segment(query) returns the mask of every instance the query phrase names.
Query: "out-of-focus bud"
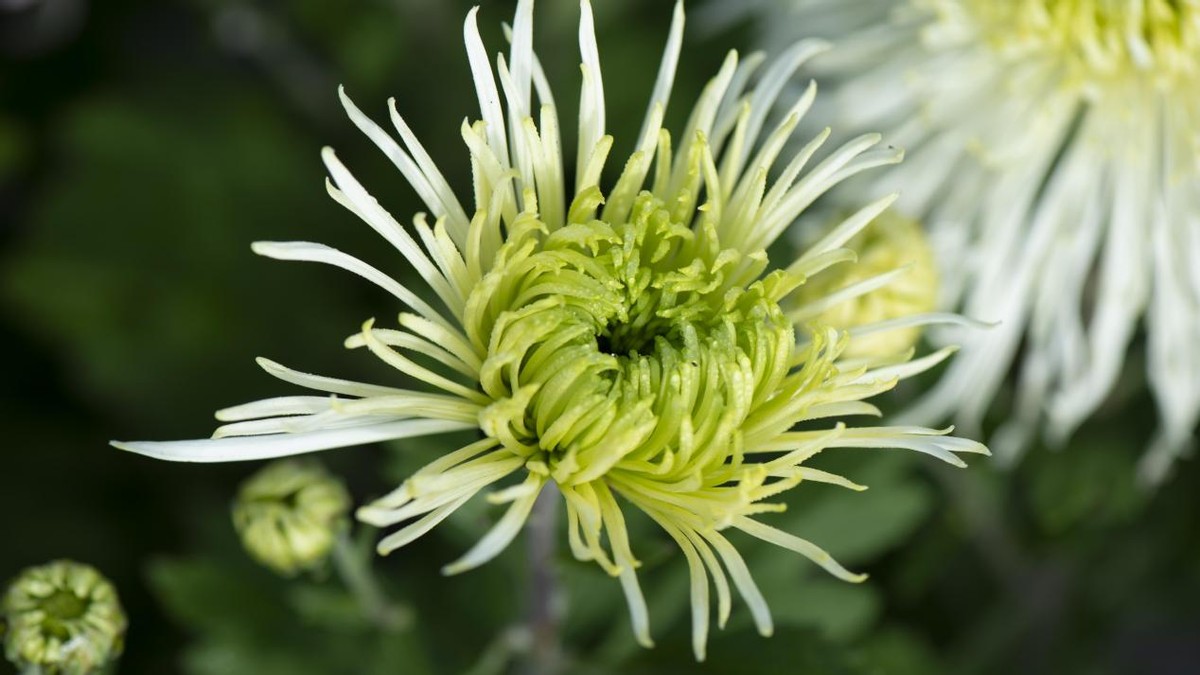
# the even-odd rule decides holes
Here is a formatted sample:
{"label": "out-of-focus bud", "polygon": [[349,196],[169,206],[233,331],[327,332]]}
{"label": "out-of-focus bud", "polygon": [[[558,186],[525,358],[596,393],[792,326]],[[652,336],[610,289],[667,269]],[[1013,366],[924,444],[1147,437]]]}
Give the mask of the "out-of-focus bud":
{"label": "out-of-focus bud", "polygon": [[344,485],[314,460],[286,460],[272,463],[251,476],[242,486],[232,511],[234,525],[247,551],[257,561],[283,575],[290,576],[319,567],[326,560],[339,534],[349,526],[348,513],[351,503],[350,497]]}
{"label": "out-of-focus bud", "polygon": [[113,585],[91,566],[67,560],[62,560],[26,569],[9,584],[0,607],[0,627],[3,633],[6,658],[23,671],[54,675],[90,675],[99,672],[119,656],[123,648],[127,620]]}
{"label": "out-of-focus bud", "polygon": [[[907,267],[905,271],[882,287],[834,305],[815,318],[814,322],[840,329],[847,329],[883,321],[934,311],[937,304],[939,281],[933,254],[919,222],[887,210],[843,246],[857,253],[857,262],[839,264],[810,278],[798,291],[802,297],[821,298],[876,276]],[[901,353],[915,346],[921,335],[919,326],[889,330],[853,337],[843,354],[848,357],[878,357]]]}

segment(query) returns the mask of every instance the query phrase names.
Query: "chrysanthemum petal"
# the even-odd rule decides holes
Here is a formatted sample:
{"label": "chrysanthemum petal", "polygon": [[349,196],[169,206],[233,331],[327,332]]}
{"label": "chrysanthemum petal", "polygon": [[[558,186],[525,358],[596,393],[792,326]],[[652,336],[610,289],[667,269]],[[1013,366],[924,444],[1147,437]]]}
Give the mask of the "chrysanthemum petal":
{"label": "chrysanthemum petal", "polygon": [[665,111],[668,105],[681,50],[685,18],[682,0],[678,0],[675,5],[667,39],[641,131],[638,136],[637,147],[642,147],[657,140],[658,130],[650,121],[656,109],[660,108]]}
{"label": "chrysanthemum petal", "polygon": [[808,558],[841,580],[857,583],[864,581],[868,575],[850,573],[833,559],[827,552],[812,543],[783,531],[746,517],[736,517],[733,522],[733,526],[753,536],[778,546],[792,550]]}
{"label": "chrysanthemum petal", "polygon": [[322,157],[336,187],[327,183],[327,190],[334,199],[356,215],[392,244],[399,251],[443,302],[452,309],[461,303],[461,298],[416,242],[392,216],[368,193],[341,162],[331,148],[324,148]]}
{"label": "chrysanthemum petal", "polygon": [[215,414],[216,419],[223,422],[233,422],[284,415],[295,415],[312,414],[326,410],[333,404],[330,396],[286,396],[265,399],[218,410]]}
{"label": "chrysanthemum petal", "polygon": [[276,242],[260,241],[252,244],[252,249],[256,254],[278,260],[317,262],[332,265],[351,272],[373,283],[390,293],[406,305],[431,320],[449,326],[445,318],[418,296],[400,283],[371,266],[343,252],[322,244],[306,242]]}
{"label": "chrysanthemum petal", "polygon": [[577,192],[590,184],[583,179],[588,173],[585,169],[591,159],[595,148],[605,134],[605,99],[591,4],[589,0],[580,0],[579,43],[582,79],[580,94],[577,163]]}
{"label": "chrysanthemum petal", "polygon": [[773,635],[773,623],[767,603],[749,571],[743,558],[724,536],[716,532],[708,532],[703,534],[720,556],[736,586],[751,612],[759,633],[765,637]]}
{"label": "chrysanthemum petal", "polygon": [[349,118],[393,163],[436,217],[448,217],[450,221],[450,230],[461,244],[468,222],[464,211],[436,166],[396,111],[394,99],[389,99],[389,107],[392,119],[404,142],[413,154],[409,155],[389,135],[358,108],[345,92],[344,87],[339,87],[338,95]]}
{"label": "chrysanthemum petal", "polygon": [[459,422],[417,419],[395,421],[355,428],[331,430],[320,430],[299,434],[158,442],[112,442],[113,447],[154,458],[171,461],[204,463],[269,459],[355,445],[469,429],[470,425]]}
{"label": "chrysanthemum petal", "polygon": [[387,396],[391,395],[404,394],[407,390],[391,387],[364,383],[301,372],[287,367],[269,359],[258,357],[255,362],[269,374],[283,381],[303,387],[321,391],[355,397]]}
{"label": "chrysanthemum petal", "polygon": [[806,249],[794,265],[806,263],[818,256],[825,254],[841,247],[868,225],[899,198],[899,193],[892,193],[870,203],[857,211],[815,243]]}
{"label": "chrysanthemum petal", "polygon": [[508,153],[504,119],[500,104],[500,98],[490,66],[490,62],[480,36],[477,23],[478,6],[468,12],[464,25],[464,39],[483,121],[486,126],[486,132],[489,146],[504,165],[508,165]]}
{"label": "chrysanthemum petal", "polygon": [[385,537],[378,542],[376,549],[380,555],[386,555],[410,543],[425,534],[468,501],[474,495],[467,495],[434,510],[415,522]]}
{"label": "chrysanthemum petal", "polygon": [[515,500],[494,527],[478,541],[474,547],[458,560],[443,567],[442,574],[453,575],[480,566],[501,553],[521,530],[545,482],[543,477],[530,473],[524,484],[530,488],[527,493]]}

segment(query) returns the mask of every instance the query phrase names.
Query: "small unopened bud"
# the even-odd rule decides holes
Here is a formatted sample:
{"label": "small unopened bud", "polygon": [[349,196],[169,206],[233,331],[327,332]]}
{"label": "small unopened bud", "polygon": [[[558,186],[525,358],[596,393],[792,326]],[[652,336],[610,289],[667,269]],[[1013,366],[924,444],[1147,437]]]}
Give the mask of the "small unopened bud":
{"label": "small unopened bud", "polygon": [[313,460],[286,460],[270,464],[252,476],[242,486],[232,511],[234,525],[247,551],[257,561],[283,575],[290,576],[319,567],[326,560],[339,534],[349,526],[348,513],[351,503],[350,496],[342,483]]}
{"label": "small unopened bud", "polygon": [[127,620],[113,585],[91,566],[71,561],[62,560],[26,569],[10,583],[0,607],[0,617],[6,658],[23,671],[54,675],[87,675],[99,672],[119,656],[123,648]]}
{"label": "small unopened bud", "polygon": [[[857,253],[857,262],[837,265],[812,277],[798,292],[804,297],[821,298],[876,276],[904,268],[903,272],[884,286],[832,306],[812,321],[843,330],[936,310],[939,280],[933,254],[920,224],[888,209],[843,246]],[[916,344],[921,335],[920,327],[907,327],[871,333],[854,337],[842,354],[847,357],[885,356],[904,352]]]}

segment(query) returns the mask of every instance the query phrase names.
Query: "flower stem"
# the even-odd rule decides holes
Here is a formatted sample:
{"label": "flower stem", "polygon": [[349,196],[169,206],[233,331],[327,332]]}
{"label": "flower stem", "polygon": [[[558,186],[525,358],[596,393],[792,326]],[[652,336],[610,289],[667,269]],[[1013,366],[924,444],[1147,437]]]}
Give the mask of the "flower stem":
{"label": "flower stem", "polygon": [[394,605],[387,597],[375,576],[368,556],[363,556],[347,533],[338,534],[332,554],[335,569],[345,585],[357,600],[365,615],[382,629],[395,632],[407,628],[411,623],[412,618],[406,608]]}
{"label": "flower stem", "polygon": [[517,656],[530,654],[531,640],[527,626],[522,624],[506,628],[491,641],[477,661],[469,670],[465,671],[462,675],[500,675],[507,672],[509,666]]}
{"label": "flower stem", "polygon": [[563,664],[560,630],[561,612],[561,593],[554,567],[554,557],[557,540],[557,516],[559,501],[558,491],[551,481],[542,491],[535,503],[528,525],[529,582],[528,587],[528,622],[532,640],[527,672],[531,675],[555,675],[560,672]]}

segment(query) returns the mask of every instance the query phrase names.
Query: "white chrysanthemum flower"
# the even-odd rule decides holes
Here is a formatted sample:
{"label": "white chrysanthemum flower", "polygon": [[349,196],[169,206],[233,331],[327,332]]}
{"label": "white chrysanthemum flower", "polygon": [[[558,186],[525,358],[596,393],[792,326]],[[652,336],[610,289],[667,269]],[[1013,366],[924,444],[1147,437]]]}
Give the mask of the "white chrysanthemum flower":
{"label": "white chrysanthemum flower", "polygon": [[1140,320],[1146,320],[1149,382],[1161,410],[1162,429],[1142,467],[1150,477],[1161,475],[1174,455],[1188,447],[1200,412],[1200,3],[1196,0],[887,0],[847,3],[836,0],[793,0],[787,3],[758,3],[771,42],[821,35],[837,47],[812,65],[836,87],[823,114],[846,129],[884,130],[886,138],[912,153],[903,170],[879,175],[877,182],[902,191],[901,210],[928,223],[943,275],[943,303],[976,318],[1001,322],[997,328],[970,336],[952,335],[966,347],[913,417],[927,419],[954,414],[969,428],[979,422],[1017,359],[1021,364],[1012,419],[994,439],[1000,453],[1012,458],[1029,442],[1029,431],[1044,427],[1053,441],[1067,436],[1101,404],[1114,386]]}
{"label": "white chrysanthemum flower", "polygon": [[312,243],[258,243],[254,250],[272,258],[329,263],[353,272],[390,292],[406,308],[395,330],[367,323],[346,344],[367,350],[427,390],[405,389],[308,374],[262,360],[268,373],[321,394],[268,399],[221,411],[215,440],[118,444],[131,451],[176,461],[252,460],[449,431],[477,430],[481,439],[434,460],[389,494],[358,511],[359,519],[380,527],[401,526],[378,543],[387,554],[419,538],[484,489],[492,503],[510,505],[488,534],[443,572],[451,574],[477,567],[499,554],[517,536],[543,487],[553,482],[566,500],[568,547],[578,559],[594,561],[622,584],[639,642],[650,645],[649,621],[621,506],[634,506],[649,516],[679,545],[690,569],[695,655],[703,659],[715,588],[719,625],[730,615],[732,580],[764,635],[773,631],[767,604],[725,531],[738,530],[808,557],[841,579],[859,580],[818,547],[763,520],[784,506],[770,499],[806,480],[860,489],[845,478],[803,465],[827,447],[902,448],[924,452],[961,467],[957,452],[987,452],[982,445],[921,427],[851,426],[836,419],[879,413],[866,399],[945,359],[950,348],[913,361],[911,347],[886,354],[845,357],[860,336],[961,319],[939,314],[892,316],[845,332],[808,321],[904,276],[906,269],[884,269],[827,295],[800,298],[795,291],[810,277],[856,261],[845,244],[895,199],[887,196],[856,212],[786,267],[772,269],[765,250],[819,196],[845,177],[900,159],[872,133],[853,140],[801,175],[829,134],[821,134],[787,162],[776,179],[768,175],[815,96],[807,89],[774,128],[765,128],[768,114],[796,69],[824,45],[797,43],[758,76],[759,56],[742,61],[732,52],[700,97],[682,134],[674,138],[661,126],[681,47],[684,12],[677,6],[647,115],[632,155],[606,192],[599,186],[613,138],[605,133],[604,93],[590,4],[582,2],[579,31],[582,79],[574,186],[568,187],[553,96],[532,48],[532,0],[521,1],[511,32],[511,51],[490,66],[471,11],[464,26],[467,50],[483,120],[461,126],[474,171],[474,210],[468,212],[395,108],[390,113],[400,143],[342,96],[351,120],[392,160],[437,219],[432,227],[421,213],[412,220],[416,238],[377,203],[327,148],[323,156],[333,179],[329,194],[391,243],[437,296],[433,303],[381,271],[340,251]]}

